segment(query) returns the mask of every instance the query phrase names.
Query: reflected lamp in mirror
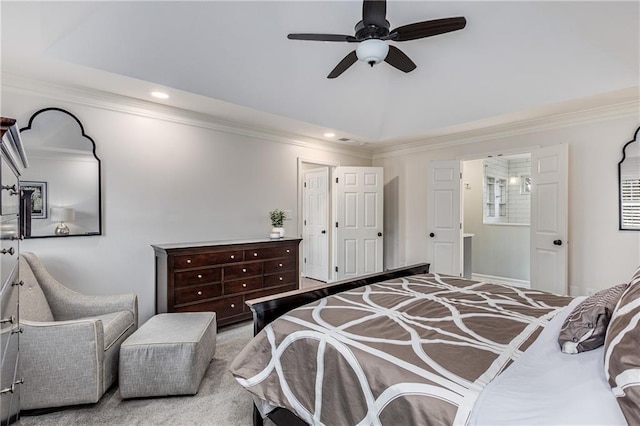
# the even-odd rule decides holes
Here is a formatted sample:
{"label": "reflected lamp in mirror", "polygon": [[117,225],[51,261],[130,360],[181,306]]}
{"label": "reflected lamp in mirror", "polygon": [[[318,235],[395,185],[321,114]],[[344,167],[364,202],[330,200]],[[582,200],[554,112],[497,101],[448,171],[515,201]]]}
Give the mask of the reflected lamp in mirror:
{"label": "reflected lamp in mirror", "polygon": [[35,210],[24,228],[30,231],[25,233],[25,238],[47,238],[61,235],[72,236],[102,235],[101,172],[101,163],[96,154],[96,145],[93,139],[86,134],[83,126],[79,119],[69,112],[59,108],[52,107],[40,110],[32,115],[27,126],[21,130],[21,136],[31,167],[21,176],[21,180],[46,184],[48,206],[73,206],[75,216],[67,234],[53,234],[52,229],[52,222],[47,216],[53,209],[47,208],[46,202],[42,207],[42,215]]}
{"label": "reflected lamp in mirror", "polygon": [[69,227],[65,223],[72,223],[75,219],[75,211],[73,208],[63,207],[51,207],[51,222],[59,222],[55,230],[54,234],[60,236],[68,236],[70,233]]}
{"label": "reflected lamp in mirror", "polygon": [[640,130],[640,126],[635,132],[633,139],[625,144],[622,150],[622,159],[618,164],[618,168],[619,210],[619,230],[640,230],[640,141],[637,140]]}

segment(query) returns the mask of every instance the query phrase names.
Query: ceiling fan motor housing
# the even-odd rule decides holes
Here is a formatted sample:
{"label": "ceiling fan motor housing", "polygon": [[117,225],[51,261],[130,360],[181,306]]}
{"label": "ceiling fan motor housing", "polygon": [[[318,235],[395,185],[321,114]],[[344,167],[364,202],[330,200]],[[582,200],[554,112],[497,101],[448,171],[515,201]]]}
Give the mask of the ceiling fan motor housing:
{"label": "ceiling fan motor housing", "polygon": [[358,59],[371,65],[372,66],[384,60],[387,56],[389,50],[389,46],[385,41],[377,39],[368,39],[359,43],[356,49],[356,54]]}

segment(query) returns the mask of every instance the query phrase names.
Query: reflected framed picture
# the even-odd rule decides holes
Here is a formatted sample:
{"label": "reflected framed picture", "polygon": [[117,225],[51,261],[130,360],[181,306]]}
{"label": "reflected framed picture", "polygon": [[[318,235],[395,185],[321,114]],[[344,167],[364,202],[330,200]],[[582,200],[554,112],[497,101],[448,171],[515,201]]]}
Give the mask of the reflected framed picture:
{"label": "reflected framed picture", "polygon": [[20,189],[23,190],[31,191],[31,219],[43,219],[48,217],[47,182],[41,181],[20,181]]}

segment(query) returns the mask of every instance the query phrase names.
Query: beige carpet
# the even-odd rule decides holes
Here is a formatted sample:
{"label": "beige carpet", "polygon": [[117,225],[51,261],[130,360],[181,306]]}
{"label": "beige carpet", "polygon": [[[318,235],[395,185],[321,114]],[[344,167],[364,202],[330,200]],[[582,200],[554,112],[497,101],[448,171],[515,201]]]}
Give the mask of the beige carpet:
{"label": "beige carpet", "polygon": [[239,386],[228,370],[229,365],[242,348],[252,338],[252,323],[245,323],[224,328],[218,332],[216,352],[214,358],[207,371],[197,394],[193,396],[187,396],[122,400],[116,385],[108,390],[98,403],[84,406],[76,406],[51,413],[34,416],[23,416],[17,424],[24,426],[69,425],[187,425],[248,426],[252,425],[252,400],[249,393]]}

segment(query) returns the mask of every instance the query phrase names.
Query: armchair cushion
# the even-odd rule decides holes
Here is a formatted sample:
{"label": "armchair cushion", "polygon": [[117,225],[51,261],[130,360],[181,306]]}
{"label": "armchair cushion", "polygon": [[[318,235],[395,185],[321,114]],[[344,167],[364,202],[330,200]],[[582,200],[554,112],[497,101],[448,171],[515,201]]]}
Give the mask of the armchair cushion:
{"label": "armchair cushion", "polygon": [[20,316],[24,319],[32,321],[44,322],[55,321],[52,312],[43,292],[34,275],[23,257],[19,258],[20,278],[24,284],[21,290],[20,299]]}
{"label": "armchair cushion", "polygon": [[102,321],[104,333],[104,349],[105,351],[111,347],[117,340],[131,329],[135,327],[134,317],[131,311],[121,311],[87,318],[88,319],[94,319]]}

